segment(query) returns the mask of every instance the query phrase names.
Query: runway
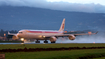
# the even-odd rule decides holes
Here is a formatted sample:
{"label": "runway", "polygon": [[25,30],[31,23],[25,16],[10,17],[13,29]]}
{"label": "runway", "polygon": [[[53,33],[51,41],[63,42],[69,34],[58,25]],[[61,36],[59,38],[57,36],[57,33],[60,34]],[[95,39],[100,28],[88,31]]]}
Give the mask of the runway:
{"label": "runway", "polygon": [[[105,43],[105,38],[101,37],[96,38],[98,37],[95,38],[91,37],[86,38],[88,37],[81,37],[83,38],[79,38],[72,41],[68,39],[57,39],[56,43],[52,43],[55,44],[61,44],[74,43]],[[53,44],[49,42],[51,41],[48,40],[48,43],[44,43],[44,40],[40,40],[40,43],[35,43],[35,41],[30,41],[32,42],[28,41],[24,41],[24,43],[0,43],[1,44]]]}

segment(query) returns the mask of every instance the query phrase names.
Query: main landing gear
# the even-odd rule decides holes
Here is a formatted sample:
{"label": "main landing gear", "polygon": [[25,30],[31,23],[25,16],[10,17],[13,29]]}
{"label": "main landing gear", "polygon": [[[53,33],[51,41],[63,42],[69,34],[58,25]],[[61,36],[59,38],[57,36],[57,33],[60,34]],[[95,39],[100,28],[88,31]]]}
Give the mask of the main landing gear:
{"label": "main landing gear", "polygon": [[[40,43],[40,41],[38,40],[36,40],[35,43]],[[46,41],[45,39],[44,43],[48,43],[47,39]],[[57,41],[54,41],[50,43],[55,43]]]}
{"label": "main landing gear", "polygon": [[46,41],[45,39],[44,43],[48,43],[47,39]]}
{"label": "main landing gear", "polygon": [[55,41],[54,41],[50,43],[55,43]]}
{"label": "main landing gear", "polygon": [[39,43],[41,42],[37,40],[34,42]]}
{"label": "main landing gear", "polygon": [[[40,43],[40,41],[38,40],[36,40],[35,43]],[[44,43],[48,43],[47,39],[46,41],[45,39]]]}

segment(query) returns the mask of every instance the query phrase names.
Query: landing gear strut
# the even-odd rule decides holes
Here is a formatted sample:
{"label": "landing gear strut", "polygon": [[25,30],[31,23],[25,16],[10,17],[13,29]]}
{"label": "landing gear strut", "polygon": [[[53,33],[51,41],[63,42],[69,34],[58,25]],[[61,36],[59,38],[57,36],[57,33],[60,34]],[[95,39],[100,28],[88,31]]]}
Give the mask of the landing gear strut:
{"label": "landing gear strut", "polygon": [[46,41],[45,39],[44,43],[48,43],[47,39]]}
{"label": "landing gear strut", "polygon": [[41,42],[37,40],[37,41],[34,42],[39,43]]}
{"label": "landing gear strut", "polygon": [[54,41],[50,43],[55,43],[55,41]]}

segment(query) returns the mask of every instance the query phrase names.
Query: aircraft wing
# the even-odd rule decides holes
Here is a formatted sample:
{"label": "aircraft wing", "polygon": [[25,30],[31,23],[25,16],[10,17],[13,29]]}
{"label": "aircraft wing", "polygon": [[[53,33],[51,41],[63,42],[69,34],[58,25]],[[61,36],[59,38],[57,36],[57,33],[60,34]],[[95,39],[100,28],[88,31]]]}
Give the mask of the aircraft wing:
{"label": "aircraft wing", "polygon": [[98,33],[99,32],[93,33],[89,32],[87,33],[75,34],[60,34],[48,35],[41,35],[44,36],[45,38],[56,37],[66,37],[73,36],[86,35],[93,35]]}
{"label": "aircraft wing", "polygon": [[95,33],[90,32],[86,33],[77,34],[73,34],[74,36],[85,35],[93,35],[98,33],[98,31]]}
{"label": "aircraft wing", "polygon": [[8,31],[8,35],[16,35],[14,36],[18,35],[14,33],[9,33]]}
{"label": "aircraft wing", "polygon": [[7,38],[13,38],[11,37],[18,35],[14,33],[9,33],[8,31],[8,35]]}

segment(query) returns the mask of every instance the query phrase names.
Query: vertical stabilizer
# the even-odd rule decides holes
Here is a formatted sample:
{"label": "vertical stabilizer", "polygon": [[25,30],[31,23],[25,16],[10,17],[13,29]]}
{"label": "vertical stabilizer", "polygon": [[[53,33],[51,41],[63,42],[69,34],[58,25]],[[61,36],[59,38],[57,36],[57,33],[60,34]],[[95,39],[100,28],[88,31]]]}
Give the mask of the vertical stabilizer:
{"label": "vertical stabilizer", "polygon": [[65,23],[65,17],[63,20],[60,28],[59,31],[64,31]]}

